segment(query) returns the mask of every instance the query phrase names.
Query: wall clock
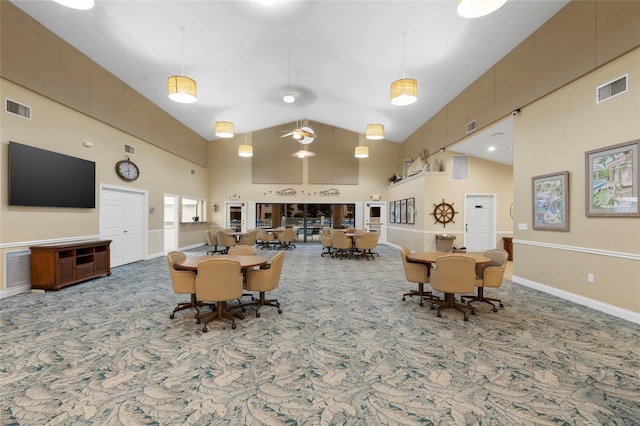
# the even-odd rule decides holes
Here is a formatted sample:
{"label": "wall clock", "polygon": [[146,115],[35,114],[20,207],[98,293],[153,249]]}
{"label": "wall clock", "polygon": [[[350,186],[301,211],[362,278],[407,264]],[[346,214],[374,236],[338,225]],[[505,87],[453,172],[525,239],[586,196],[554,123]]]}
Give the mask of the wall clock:
{"label": "wall clock", "polygon": [[126,181],[134,181],[139,177],[140,173],[138,166],[130,160],[128,159],[126,160],[121,160],[116,163],[115,168],[117,175],[121,178]]}

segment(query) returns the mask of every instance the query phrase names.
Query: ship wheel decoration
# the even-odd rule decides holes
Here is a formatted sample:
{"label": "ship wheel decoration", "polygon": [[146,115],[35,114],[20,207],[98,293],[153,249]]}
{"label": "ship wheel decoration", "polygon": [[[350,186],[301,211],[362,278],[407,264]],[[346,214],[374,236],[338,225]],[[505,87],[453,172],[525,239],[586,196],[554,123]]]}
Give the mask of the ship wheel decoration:
{"label": "ship wheel decoration", "polygon": [[435,221],[437,221],[433,223],[442,223],[446,228],[446,224],[451,222],[455,223],[453,219],[456,213],[459,213],[454,210],[453,203],[445,203],[444,198],[440,204],[434,204],[434,211],[430,214],[434,215]]}

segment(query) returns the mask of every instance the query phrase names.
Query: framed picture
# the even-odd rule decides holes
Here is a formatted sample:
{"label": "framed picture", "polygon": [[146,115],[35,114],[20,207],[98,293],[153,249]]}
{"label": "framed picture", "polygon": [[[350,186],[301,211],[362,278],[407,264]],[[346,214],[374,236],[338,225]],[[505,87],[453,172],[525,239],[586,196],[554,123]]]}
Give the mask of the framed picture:
{"label": "framed picture", "polygon": [[400,202],[401,201],[397,200],[393,203],[395,203],[395,223],[401,223],[400,203]]}
{"label": "framed picture", "polygon": [[586,216],[603,217],[636,217],[640,216],[638,200],[639,172],[639,165],[638,156],[640,148],[640,140],[633,141],[586,152]]}
{"label": "framed picture", "polygon": [[410,224],[415,224],[415,198],[411,198],[407,199],[407,223]]}
{"label": "framed picture", "polygon": [[544,230],[569,231],[569,188],[568,183],[569,175],[567,171],[538,176],[532,178],[533,212],[533,229]]}
{"label": "framed picture", "polygon": [[407,209],[406,210],[407,205],[407,201],[406,199],[402,199],[400,202],[400,213],[401,217],[400,219],[401,223],[407,223],[407,213],[406,215]]}
{"label": "framed picture", "polygon": [[395,223],[395,202],[391,201],[389,204],[389,210],[390,208],[389,215],[389,219],[391,223]]}

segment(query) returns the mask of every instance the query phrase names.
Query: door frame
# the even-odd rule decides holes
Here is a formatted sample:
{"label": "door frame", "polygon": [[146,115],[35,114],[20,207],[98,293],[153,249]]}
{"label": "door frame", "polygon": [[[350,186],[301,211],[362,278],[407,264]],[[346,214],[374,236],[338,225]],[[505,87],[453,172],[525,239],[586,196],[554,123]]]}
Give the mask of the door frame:
{"label": "door frame", "polygon": [[165,254],[172,250],[178,250],[179,246],[179,230],[180,222],[179,218],[180,214],[179,207],[180,201],[180,197],[175,194],[164,193],[163,201],[167,198],[173,198],[175,202],[174,203],[174,209],[173,214],[174,234],[175,248],[167,248],[166,234],[167,232],[165,226],[166,220],[165,222],[166,214],[165,210],[166,208],[166,201],[163,205],[163,249]]}
{"label": "door frame", "polygon": [[370,207],[380,207],[381,211],[380,220],[380,224],[379,238],[378,243],[386,243],[386,237],[387,207],[387,203],[382,201],[373,201],[365,203],[364,216],[365,227],[369,232]]}
{"label": "door frame", "polygon": [[489,234],[489,246],[486,250],[496,248],[497,240],[496,236],[497,228],[497,195],[494,193],[466,193],[464,201],[464,221],[465,225],[464,230],[464,238],[465,248],[467,245],[467,209],[470,198],[484,197],[489,199],[492,211],[492,216],[488,225],[490,227]]}
{"label": "door frame", "polygon": [[230,216],[229,212],[231,207],[240,207],[241,211],[241,232],[247,232],[247,201],[224,201],[224,227],[227,228],[231,227],[230,221]]}

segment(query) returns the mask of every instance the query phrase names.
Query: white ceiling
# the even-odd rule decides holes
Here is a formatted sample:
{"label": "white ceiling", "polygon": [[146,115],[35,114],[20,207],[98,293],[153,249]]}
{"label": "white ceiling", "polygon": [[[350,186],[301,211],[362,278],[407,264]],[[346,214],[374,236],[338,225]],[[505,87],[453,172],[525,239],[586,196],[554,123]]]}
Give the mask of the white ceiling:
{"label": "white ceiling", "polygon": [[[465,19],[456,15],[456,0],[398,1],[324,1],[280,0],[268,8],[257,1],[185,1],[156,0],[133,1],[97,0],[94,8],[87,11],[69,9],[52,1],[11,0],[21,9],[207,140],[216,140],[212,124],[218,120],[232,121],[238,134],[296,121],[303,118],[362,133],[368,123],[377,122],[385,125],[385,139],[401,143],[465,88],[569,2],[565,0],[510,0],[499,10],[483,18]],[[181,73],[181,65],[185,74],[198,82],[198,101],[193,104],[179,104],[169,100],[166,91],[167,77]],[[404,75],[418,80],[418,102],[402,108],[389,103],[390,83]],[[295,104],[283,104],[280,93],[288,87],[297,89],[305,95]]]}

